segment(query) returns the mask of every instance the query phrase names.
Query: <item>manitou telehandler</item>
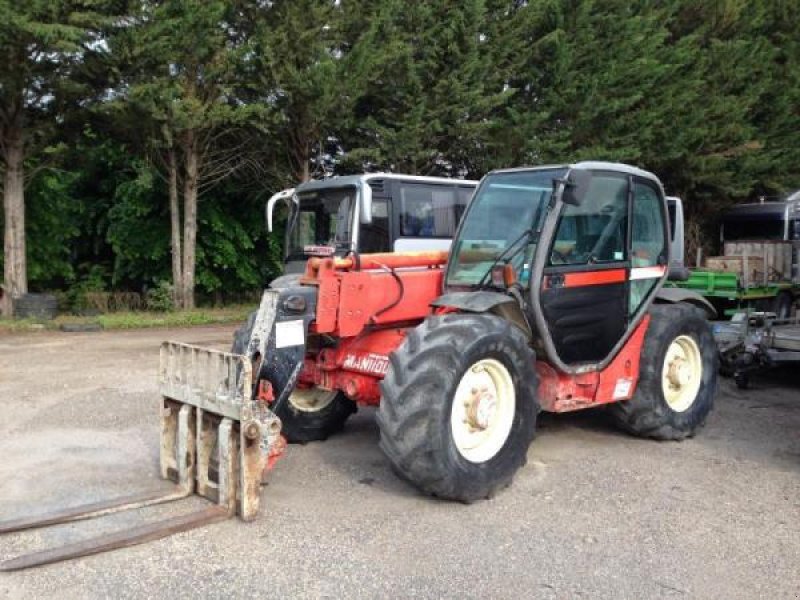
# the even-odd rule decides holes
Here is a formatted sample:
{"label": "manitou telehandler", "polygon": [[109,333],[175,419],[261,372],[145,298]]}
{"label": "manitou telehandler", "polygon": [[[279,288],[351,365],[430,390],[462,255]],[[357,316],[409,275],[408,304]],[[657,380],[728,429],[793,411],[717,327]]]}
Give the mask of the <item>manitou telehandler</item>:
{"label": "manitou telehandler", "polygon": [[[162,349],[162,475],[180,483],[173,497],[196,491],[218,503],[204,512],[67,547],[5,562],[2,569],[21,568],[149,540],[238,512],[246,520],[256,515],[260,475],[282,449],[280,430],[289,442],[321,439],[341,427],[357,405],[376,405],[381,447],[395,471],[425,493],[465,502],[486,498],[508,484],[525,461],[539,410],[563,412],[604,405],[620,426],[636,435],[674,441],[693,435],[711,410],[717,382],[717,351],[706,315],[714,311],[703,298],[683,289],[662,289],[670,259],[668,213],[662,186],[654,174],[626,165],[585,161],[579,164],[495,171],[484,177],[460,224],[450,252],[371,254],[310,258],[299,286],[265,291],[259,309],[237,333],[231,355],[168,342]],[[124,507],[165,500],[149,497],[65,510],[58,515],[0,525],[6,531],[101,514]]]}

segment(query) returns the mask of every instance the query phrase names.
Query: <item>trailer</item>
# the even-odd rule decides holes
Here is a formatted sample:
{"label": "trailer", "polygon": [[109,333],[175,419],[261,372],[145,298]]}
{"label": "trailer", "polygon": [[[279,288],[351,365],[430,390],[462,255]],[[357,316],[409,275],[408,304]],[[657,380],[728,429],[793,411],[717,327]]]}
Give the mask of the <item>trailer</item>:
{"label": "trailer", "polygon": [[737,205],[724,213],[720,230],[721,255],[707,257],[697,256],[694,268],[689,269],[685,277],[668,282],[669,286],[695,291],[710,300],[720,314],[730,316],[745,311],[772,312],[780,319],[789,319],[800,297],[800,190],[779,202],[763,202]]}
{"label": "trailer", "polygon": [[720,369],[722,374],[732,376],[739,388],[745,389],[749,386],[751,374],[788,364],[800,363],[800,318],[780,319],[774,313],[752,312],[736,313],[729,323],[722,323],[714,325],[714,335],[720,351]]}

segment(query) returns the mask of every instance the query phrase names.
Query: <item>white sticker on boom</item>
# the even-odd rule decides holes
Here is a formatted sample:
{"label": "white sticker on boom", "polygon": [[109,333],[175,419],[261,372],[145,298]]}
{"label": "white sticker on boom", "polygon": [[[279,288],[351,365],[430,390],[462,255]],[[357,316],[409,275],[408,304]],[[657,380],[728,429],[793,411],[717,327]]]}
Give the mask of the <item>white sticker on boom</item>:
{"label": "white sticker on boom", "polygon": [[303,320],[291,320],[293,321],[278,322],[275,326],[275,338],[276,348],[281,348],[301,345],[305,343],[304,336],[304,329]]}
{"label": "white sticker on boom", "polygon": [[615,400],[628,398],[632,387],[632,380],[628,379],[618,379],[615,386],[613,394],[613,399]]}

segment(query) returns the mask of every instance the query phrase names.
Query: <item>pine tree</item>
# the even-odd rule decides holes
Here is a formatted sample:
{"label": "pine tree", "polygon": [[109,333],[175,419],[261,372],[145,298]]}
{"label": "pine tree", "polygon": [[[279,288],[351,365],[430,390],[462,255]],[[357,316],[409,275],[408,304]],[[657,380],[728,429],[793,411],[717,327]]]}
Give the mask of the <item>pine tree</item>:
{"label": "pine tree", "polygon": [[[264,114],[263,105],[257,103],[245,104],[239,101],[236,89],[242,85],[242,67],[250,51],[250,30],[246,18],[248,5],[221,0],[165,0],[141,2],[128,27],[114,40],[116,52],[122,63],[125,98],[145,121],[157,146],[162,152],[166,169],[170,202],[173,274],[177,306],[194,308],[198,222],[198,197],[203,189],[232,174],[241,164],[241,148],[231,139],[239,129],[248,128]],[[183,200],[181,212],[179,194]]]}
{"label": "pine tree", "polygon": [[2,314],[8,316],[12,313],[12,300],[28,292],[25,210],[25,159],[34,155],[42,144],[44,131],[51,127],[63,108],[67,98],[86,91],[79,84],[77,73],[92,55],[103,52],[102,29],[109,22],[103,14],[111,8],[96,0],[70,1],[30,0],[23,2],[0,0],[0,49],[3,59],[0,63],[0,158],[3,164],[4,232],[4,288]]}
{"label": "pine tree", "polygon": [[[505,129],[514,152],[505,157],[515,163],[569,162],[582,159],[619,160],[639,165],[658,173],[671,193],[677,193],[686,199],[689,215],[708,224],[714,213],[728,198],[745,196],[757,181],[752,161],[762,155],[763,144],[754,115],[765,102],[776,50],[757,32],[764,22],[763,5],[732,0],[688,3],[614,0],[575,0],[531,3],[516,11],[514,34],[525,39],[529,50],[513,69],[512,87],[516,89]],[[756,81],[767,83],[767,88],[752,84]]]}
{"label": "pine tree", "polygon": [[476,175],[484,170],[487,140],[494,121],[496,108],[505,102],[507,94],[492,62],[493,55],[487,36],[487,9],[483,0],[460,2],[448,0],[420,3],[407,3],[396,0],[388,0],[382,4],[374,19],[373,52],[378,57],[365,93],[357,104],[353,117],[354,122],[344,146],[362,163],[371,167],[412,173]]}
{"label": "pine tree", "polygon": [[376,3],[368,1],[299,0],[291,2],[278,2],[259,7],[253,14],[255,26],[255,55],[257,96],[272,106],[279,116],[277,140],[288,156],[291,183],[325,175],[331,160],[325,156],[330,146],[337,147],[342,132],[352,122],[350,118],[354,106],[362,95],[366,79],[375,65],[371,44],[373,38],[369,22],[369,12]]}

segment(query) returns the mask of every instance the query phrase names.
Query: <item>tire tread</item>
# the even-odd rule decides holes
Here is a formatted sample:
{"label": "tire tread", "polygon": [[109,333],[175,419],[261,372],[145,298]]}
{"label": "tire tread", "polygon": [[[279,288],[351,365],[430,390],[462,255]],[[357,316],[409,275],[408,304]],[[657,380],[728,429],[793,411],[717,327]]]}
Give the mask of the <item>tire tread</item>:
{"label": "tire tread", "polygon": [[[523,357],[515,367],[522,375],[519,380],[530,389],[526,401],[518,391],[518,402],[531,402],[534,422],[538,409],[536,393],[535,357],[523,333],[499,317],[458,313],[431,317],[407,334],[405,342],[390,356],[390,367],[381,384],[382,397],[377,417],[380,434],[380,447],[400,477],[415,484],[423,493],[467,503],[494,495],[498,490],[509,485],[515,472],[525,464],[527,450],[534,436],[535,428],[531,426],[520,434],[519,448],[509,454],[511,463],[503,466],[502,472],[488,474],[479,481],[473,481],[449,470],[431,430],[432,424],[440,421],[445,413],[449,424],[450,401],[448,395],[453,393],[463,371],[468,365],[463,362],[466,349],[480,343],[489,336],[493,339],[503,338]],[[430,393],[435,388],[441,388],[441,393]]]}
{"label": "tire tread", "polygon": [[[655,305],[650,310],[651,321],[643,344],[639,380],[633,398],[610,405],[609,410],[616,423],[624,430],[635,435],[660,440],[682,440],[694,436],[698,430],[704,426],[706,418],[712,408],[716,387],[717,355],[710,329],[701,310],[686,303]],[[661,373],[662,363],[659,359],[663,345],[674,339],[676,327],[686,327],[688,323],[698,327],[699,331],[707,330],[699,342],[704,365],[704,380],[697,399],[686,415],[672,411],[663,399],[661,388]]]}

